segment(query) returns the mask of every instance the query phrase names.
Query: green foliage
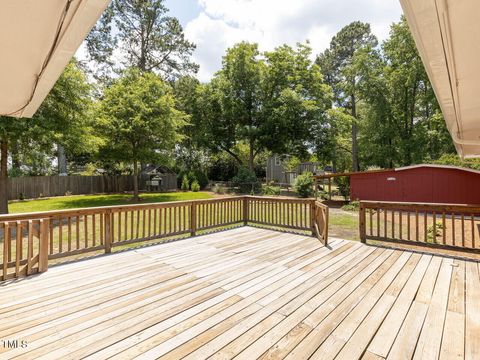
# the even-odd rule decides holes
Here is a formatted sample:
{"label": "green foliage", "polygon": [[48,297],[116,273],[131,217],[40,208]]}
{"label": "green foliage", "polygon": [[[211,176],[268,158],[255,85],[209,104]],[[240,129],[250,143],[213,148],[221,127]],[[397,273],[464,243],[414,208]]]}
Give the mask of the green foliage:
{"label": "green foliage", "polygon": [[436,222],[435,226],[435,230],[434,231],[434,226],[433,224],[428,226],[427,229],[427,239],[428,241],[433,243],[437,243],[437,237],[441,235],[444,228],[442,222]]}
{"label": "green foliage", "polygon": [[359,211],[360,202],[358,201],[352,201],[348,204],[343,206],[342,207],[341,209],[345,211]]}
{"label": "green foliage", "polygon": [[435,164],[462,167],[468,168],[476,170],[480,170],[480,159],[461,159],[458,155],[454,154],[447,154],[443,155],[438,159],[432,162]]}
{"label": "green foliage", "polygon": [[168,16],[168,10],[165,6],[165,0],[151,0],[147,1],[127,0],[113,0],[95,27],[87,37],[87,49],[91,58],[100,66],[97,75],[102,79],[109,75],[116,64],[114,60],[114,50],[119,53],[123,60],[122,65],[129,67],[136,67],[143,71],[160,73],[164,79],[173,78],[185,73],[195,73],[199,66],[191,62],[190,58],[196,46],[186,39],[179,21],[174,17]]}
{"label": "green foliage", "polygon": [[292,156],[283,161],[283,166],[286,172],[287,171],[291,171],[289,172],[295,171],[298,167],[300,165],[301,161],[298,157],[294,156]]}
{"label": "green foliage", "polygon": [[[142,73],[135,69],[130,69],[105,90],[103,99],[100,104],[98,126],[99,131],[103,138],[104,144],[101,149],[101,156],[108,159],[133,163],[134,175],[138,173],[138,162],[149,163],[165,162],[170,158],[176,143],[181,140],[180,130],[185,124],[185,114],[175,109],[175,104],[171,88],[157,76],[152,73]],[[136,188],[135,195],[139,194]]]}
{"label": "green foliage", "polygon": [[200,185],[198,181],[196,180],[194,180],[191,185],[191,189],[193,192],[197,192],[200,191]]}
{"label": "green foliage", "polygon": [[268,184],[263,186],[263,194],[267,196],[277,196],[281,194],[281,187],[272,185],[270,184]]}
{"label": "green foliage", "polygon": [[187,175],[183,175],[181,185],[181,190],[186,191],[188,191],[190,188],[190,183]]}
{"label": "green foliage", "polygon": [[337,184],[339,192],[345,199],[346,200],[348,200],[350,195],[350,179],[347,175],[347,177],[339,177],[335,180]]}
{"label": "green foliage", "polygon": [[196,170],[183,170],[178,173],[177,178],[179,185],[183,183],[184,179],[187,178],[188,183],[191,184],[196,180],[199,184],[201,189],[203,189],[208,185],[209,181],[209,180],[206,174],[202,171],[198,169]]}
{"label": "green foliage", "polygon": [[241,193],[245,194],[256,193],[261,190],[261,184],[257,178],[254,172],[245,167],[240,167],[236,175],[232,180],[232,185]]}
{"label": "green foliage", "polygon": [[[311,49],[304,44],[294,48],[284,45],[271,52],[261,53],[258,49],[258,45],[242,42],[227,51],[223,59],[223,67],[209,84],[201,86],[198,91],[200,112],[198,119],[192,118],[192,122],[199,121],[206,130],[203,144],[215,152],[226,152],[241,165],[247,165],[252,171],[257,156],[265,150],[277,153],[306,153],[311,134],[310,130],[313,124],[322,121],[325,110],[330,106],[331,90],[324,82],[319,67],[310,61]],[[247,160],[242,159],[241,146],[247,146]]]}
{"label": "green foliage", "polygon": [[313,185],[314,185],[313,174],[309,172],[306,172],[296,177],[294,187],[297,194],[301,197],[305,198],[313,196],[314,192]]}

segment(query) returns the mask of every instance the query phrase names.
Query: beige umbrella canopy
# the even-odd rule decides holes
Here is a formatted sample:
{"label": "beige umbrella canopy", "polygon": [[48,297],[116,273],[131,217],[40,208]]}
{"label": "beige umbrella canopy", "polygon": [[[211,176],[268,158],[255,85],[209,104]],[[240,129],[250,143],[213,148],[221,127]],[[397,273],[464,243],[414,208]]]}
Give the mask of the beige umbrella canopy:
{"label": "beige umbrella canopy", "polygon": [[417,46],[441,107],[449,130],[459,155],[464,158],[473,157],[480,157],[480,1],[476,0],[400,0],[406,17],[413,34]]}
{"label": "beige umbrella canopy", "polygon": [[0,0],[0,115],[5,115],[19,117],[29,117],[33,116],[78,48],[109,3],[109,0]]}

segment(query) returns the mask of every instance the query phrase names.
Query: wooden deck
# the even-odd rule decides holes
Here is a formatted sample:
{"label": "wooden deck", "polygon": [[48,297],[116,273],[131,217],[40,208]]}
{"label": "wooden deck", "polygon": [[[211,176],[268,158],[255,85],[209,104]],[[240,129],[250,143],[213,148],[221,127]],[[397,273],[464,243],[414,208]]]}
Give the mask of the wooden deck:
{"label": "wooden deck", "polygon": [[50,268],[47,273],[0,286],[0,359],[106,359],[156,359],[257,359],[361,359],[480,359],[480,287],[479,266],[476,262],[382,248],[332,238],[328,249],[314,238],[247,227],[238,229],[115,254]]}

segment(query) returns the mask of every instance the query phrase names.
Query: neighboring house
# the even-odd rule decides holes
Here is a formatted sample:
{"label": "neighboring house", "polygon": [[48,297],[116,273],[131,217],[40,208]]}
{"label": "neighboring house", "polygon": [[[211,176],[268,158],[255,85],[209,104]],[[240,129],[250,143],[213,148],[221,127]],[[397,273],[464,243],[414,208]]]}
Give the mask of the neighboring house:
{"label": "neighboring house", "polygon": [[315,175],[323,174],[323,170],[320,169],[320,164],[316,162],[307,162],[299,164],[297,168],[292,171],[286,171],[284,163],[290,159],[290,155],[275,155],[267,158],[267,163],[266,178],[267,182],[274,182],[280,184],[293,185],[297,176],[307,171],[312,173]]}
{"label": "neighboring house", "polygon": [[177,189],[177,174],[168,168],[164,166],[157,165],[151,164],[153,165],[147,165],[142,171],[140,175],[140,181],[139,185],[140,189],[154,192],[155,191],[173,191]]}

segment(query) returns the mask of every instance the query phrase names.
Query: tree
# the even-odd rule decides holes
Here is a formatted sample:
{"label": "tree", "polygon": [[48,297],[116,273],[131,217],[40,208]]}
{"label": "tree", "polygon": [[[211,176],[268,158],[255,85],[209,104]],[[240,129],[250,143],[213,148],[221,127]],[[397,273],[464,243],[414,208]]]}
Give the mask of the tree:
{"label": "tree", "polygon": [[352,66],[358,75],[357,89],[362,99],[360,115],[362,119],[361,156],[365,164],[391,168],[434,160],[444,153],[454,151],[453,145],[428,78],[405,19],[403,17],[400,22],[392,25],[390,36],[379,49],[363,48],[355,54]]}
{"label": "tree", "polygon": [[94,88],[88,83],[85,73],[78,65],[77,61],[74,58],[67,66],[35,116],[39,123],[43,124],[42,129],[49,132],[49,141],[55,144],[58,163],[58,174],[68,173],[67,164],[67,157],[87,153],[94,154],[98,147],[98,138],[95,134],[93,126],[94,125],[92,89]]}
{"label": "tree", "polygon": [[317,58],[317,64],[319,64],[325,76],[326,82],[332,86],[337,106],[348,109],[351,115],[356,120],[352,122],[351,134],[352,148],[352,171],[359,171],[358,150],[358,123],[357,104],[359,100],[358,95],[357,83],[359,74],[355,71],[355,67],[352,65],[355,54],[360,50],[367,47],[372,48],[376,47],[378,42],[376,38],[371,32],[369,24],[356,21],[346,26],[340,30],[332,40],[329,48]]}
{"label": "tree", "polygon": [[137,69],[133,68],[125,71],[123,75],[105,90],[100,106],[99,130],[104,140],[104,146],[99,150],[103,157],[115,160],[129,162],[133,165],[134,181],[134,200],[138,200],[138,162],[146,162],[165,161],[171,154],[177,141],[181,141],[180,130],[185,125],[186,115],[175,109],[175,103],[171,88],[156,75],[152,73],[142,73]]}
{"label": "tree", "polygon": [[48,173],[51,162],[51,156],[56,145],[62,145],[70,154],[77,151],[94,150],[96,137],[92,135],[91,123],[89,119],[92,100],[90,96],[90,87],[87,83],[85,76],[74,59],[66,68],[53,88],[32,119],[17,119],[9,117],[0,117],[0,141],[1,145],[0,174],[0,213],[8,213],[7,189],[8,173],[8,162],[9,154],[15,160],[12,165],[11,173],[18,176],[24,172],[23,168],[28,168],[28,174],[35,175],[44,175]]}
{"label": "tree", "polygon": [[100,66],[100,74],[105,77],[105,64],[111,68],[114,63],[112,59],[116,49],[119,53],[115,55],[121,59],[125,68],[135,66],[142,71],[151,71],[162,75],[163,79],[171,79],[183,74],[197,72],[198,66],[191,62],[190,58],[195,48],[194,44],[185,39],[183,30],[177,18],[168,16],[168,10],[164,4],[164,0],[113,0],[99,22],[87,38],[87,48],[91,58]]}
{"label": "tree", "polygon": [[[209,84],[199,88],[200,113],[199,118],[205,130],[204,143],[213,150],[227,152],[241,165],[248,165],[249,169],[253,171],[256,157],[263,151],[268,150],[279,153],[290,152],[296,155],[306,151],[311,134],[310,129],[315,122],[321,121],[325,111],[330,105],[330,89],[324,82],[319,68],[309,60],[311,49],[306,45],[299,45],[296,50],[286,45],[269,52],[261,54],[257,45],[243,42],[228,50],[223,59],[223,67]],[[239,149],[243,145],[248,146],[248,159],[246,164],[242,160]]]}

